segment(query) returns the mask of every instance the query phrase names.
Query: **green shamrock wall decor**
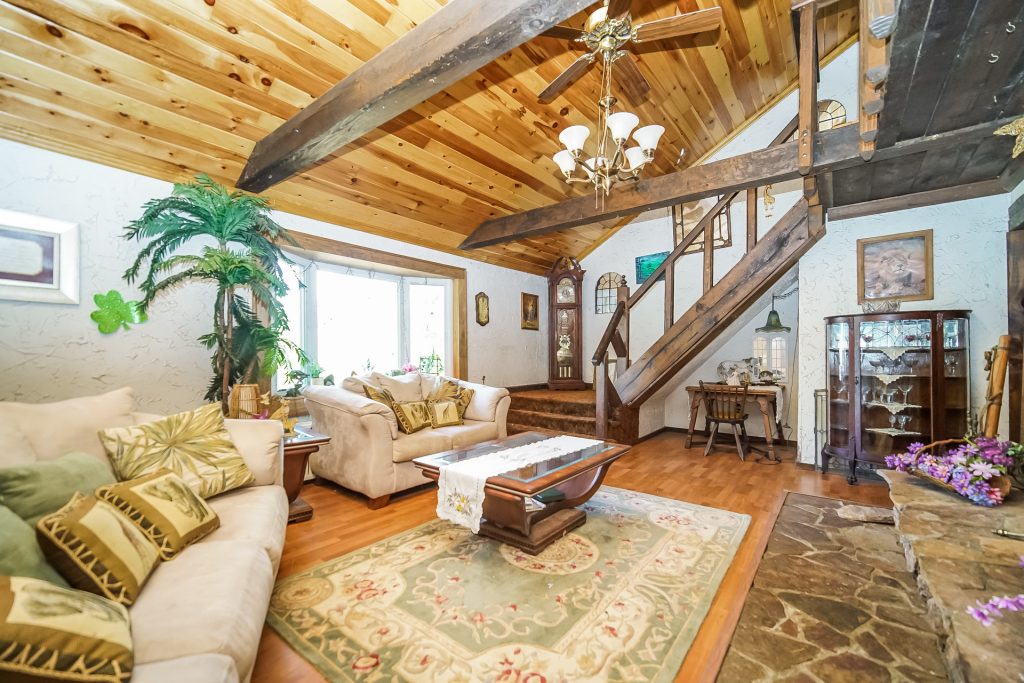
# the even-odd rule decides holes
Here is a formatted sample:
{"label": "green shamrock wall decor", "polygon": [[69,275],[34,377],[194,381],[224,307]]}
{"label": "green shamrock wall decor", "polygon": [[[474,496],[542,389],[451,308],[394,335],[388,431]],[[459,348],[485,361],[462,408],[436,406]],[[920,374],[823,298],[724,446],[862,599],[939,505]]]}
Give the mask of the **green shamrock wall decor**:
{"label": "green shamrock wall decor", "polygon": [[137,301],[125,301],[120,293],[115,290],[111,290],[104,294],[94,294],[93,299],[98,308],[90,314],[90,318],[96,323],[100,332],[104,334],[111,334],[122,328],[130,331],[130,325],[143,323],[147,320],[147,316],[139,311]]}

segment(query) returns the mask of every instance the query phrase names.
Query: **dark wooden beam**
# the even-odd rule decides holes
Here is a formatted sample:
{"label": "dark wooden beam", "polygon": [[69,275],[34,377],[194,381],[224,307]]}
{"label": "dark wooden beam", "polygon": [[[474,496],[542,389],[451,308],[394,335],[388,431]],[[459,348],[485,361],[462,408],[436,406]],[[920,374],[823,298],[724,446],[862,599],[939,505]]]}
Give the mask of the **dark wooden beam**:
{"label": "dark wooden beam", "polygon": [[[800,177],[797,165],[797,141],[689,168],[677,172],[639,181],[629,186],[616,187],[602,205],[596,206],[592,196],[586,195],[544,207],[485,221],[459,246],[463,249],[472,249],[630,215],[679,203],[748,189]],[[866,164],[859,156],[859,127],[850,125],[815,134],[814,174]],[[1013,120],[1008,118],[954,131],[901,142],[876,152],[872,163],[942,147],[959,145],[989,136],[997,128]]]}
{"label": "dark wooden beam", "polygon": [[1024,407],[1022,407],[1022,395],[1024,395],[1024,229],[1011,229],[1007,236],[1007,251],[1008,329],[1011,339],[1009,365],[1009,440],[1020,442],[1024,429]]}
{"label": "dark wooden beam", "polygon": [[746,198],[746,231],[747,235],[746,244],[746,251],[749,252],[756,245],[758,236],[757,231],[758,212],[757,209],[757,188],[748,188]]}
{"label": "dark wooden beam", "polygon": [[1009,225],[1009,231],[1024,230],[1024,194],[1015,200],[1008,209]]}
{"label": "dark wooden beam", "polygon": [[799,102],[798,167],[800,174],[807,175],[813,166],[814,134],[817,130],[818,113],[817,108],[817,88],[818,72],[817,41],[815,24],[816,12],[816,4],[810,3],[800,8],[799,75]]}
{"label": "dark wooden beam", "polygon": [[998,179],[945,188],[833,207],[827,210],[828,220],[841,220],[933,205],[1000,194],[1004,192]]}
{"label": "dark wooden beam", "polygon": [[282,125],[256,145],[237,183],[237,187],[254,192],[260,192],[315,164],[325,157],[476,71],[498,57],[585,8],[593,0],[504,0],[500,2],[480,2],[476,0],[453,0],[405,34]]}

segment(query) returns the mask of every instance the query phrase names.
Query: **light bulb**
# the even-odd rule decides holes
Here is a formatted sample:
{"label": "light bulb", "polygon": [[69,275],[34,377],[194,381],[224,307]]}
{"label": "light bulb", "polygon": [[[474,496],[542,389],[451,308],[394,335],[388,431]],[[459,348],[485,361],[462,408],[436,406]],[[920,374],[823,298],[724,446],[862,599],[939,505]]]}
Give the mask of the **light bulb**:
{"label": "light bulb", "polygon": [[586,126],[580,125],[575,125],[565,129],[559,136],[559,141],[571,152],[575,153],[581,151],[587,138],[590,134],[590,130]]}
{"label": "light bulb", "polygon": [[638,129],[633,134],[633,138],[645,152],[652,153],[656,148],[659,141],[665,130],[664,126],[658,125],[651,125]]}
{"label": "light bulb", "polygon": [[553,159],[558,165],[561,171],[567,176],[571,175],[577,166],[577,163],[571,152],[567,150],[562,150],[553,155]]}
{"label": "light bulb", "polygon": [[619,144],[629,138],[630,134],[639,123],[639,119],[636,115],[629,112],[616,112],[607,117],[607,126],[611,133],[614,141]]}

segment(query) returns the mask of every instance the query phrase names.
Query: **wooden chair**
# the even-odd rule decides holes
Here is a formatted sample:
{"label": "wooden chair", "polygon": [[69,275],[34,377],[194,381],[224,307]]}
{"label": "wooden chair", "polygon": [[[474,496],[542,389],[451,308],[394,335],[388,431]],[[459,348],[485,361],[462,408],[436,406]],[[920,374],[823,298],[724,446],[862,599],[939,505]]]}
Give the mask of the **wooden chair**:
{"label": "wooden chair", "polygon": [[704,406],[706,417],[711,427],[704,453],[706,457],[714,446],[720,425],[731,424],[740,459],[745,461],[747,437],[745,422],[748,416],[745,410],[749,386],[707,385],[700,381],[701,399]]}

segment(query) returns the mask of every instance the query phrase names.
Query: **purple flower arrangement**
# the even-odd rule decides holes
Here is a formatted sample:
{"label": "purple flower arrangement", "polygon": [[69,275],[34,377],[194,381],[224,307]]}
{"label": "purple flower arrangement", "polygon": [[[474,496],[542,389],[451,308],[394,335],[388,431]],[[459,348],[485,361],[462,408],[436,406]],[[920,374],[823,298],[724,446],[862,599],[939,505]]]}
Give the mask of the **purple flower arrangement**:
{"label": "purple flower arrangement", "polygon": [[[992,625],[995,619],[1002,616],[1004,611],[1019,612],[1024,610],[1024,594],[1020,594],[1015,597],[1003,596],[995,596],[985,603],[976,600],[976,606],[965,609],[969,614],[983,625],[987,627]],[[1020,557],[1020,566],[1024,567],[1024,556]]]}
{"label": "purple flower arrangement", "polygon": [[975,437],[940,455],[932,454],[924,444],[916,442],[909,445],[906,452],[890,455],[885,458],[886,465],[892,469],[907,472],[935,480],[976,504],[991,507],[1003,502],[1004,490],[993,480],[1006,475],[1024,460],[1024,448],[1021,444],[988,437]]}

